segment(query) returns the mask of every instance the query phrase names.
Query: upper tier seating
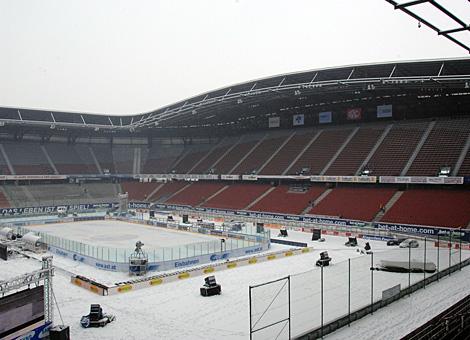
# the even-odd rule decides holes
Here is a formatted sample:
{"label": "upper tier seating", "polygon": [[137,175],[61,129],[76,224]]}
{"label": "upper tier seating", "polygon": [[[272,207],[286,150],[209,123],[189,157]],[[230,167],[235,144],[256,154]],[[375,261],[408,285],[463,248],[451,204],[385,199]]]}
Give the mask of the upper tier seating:
{"label": "upper tier seating", "polygon": [[148,149],[147,156],[141,173],[146,174],[162,174],[171,173],[172,166],[182,153],[184,149],[183,145],[155,145]]}
{"label": "upper tier seating", "polygon": [[166,203],[171,204],[177,204],[193,206],[197,206],[202,203],[219,190],[224,187],[224,184],[218,183],[209,183],[211,182],[204,183],[198,182],[190,185],[166,201]]}
{"label": "upper tier seating", "polygon": [[134,200],[143,201],[148,199],[150,194],[159,186],[163,183],[152,182],[148,183],[144,183],[132,181],[127,182],[122,182],[121,185],[123,193],[127,192],[129,200]]}
{"label": "upper tier seating", "polygon": [[256,144],[256,141],[249,141],[247,142],[243,142],[238,144],[219,161],[215,166],[215,172],[218,174],[229,174],[232,169]]}
{"label": "upper tier seating", "polygon": [[185,174],[189,172],[191,168],[197,164],[206,154],[210,149],[206,147],[202,149],[204,150],[198,149],[189,149],[186,153],[177,163],[173,168],[172,171],[173,171],[178,174]]}
{"label": "upper tier seating", "polygon": [[269,158],[281,145],[285,140],[287,136],[272,138],[267,138],[256,147],[251,154],[248,155],[245,160],[242,161],[232,173],[237,174],[246,174],[257,173],[263,165]]}
{"label": "upper tier seating", "polygon": [[313,186],[305,192],[301,192],[289,191],[290,187],[286,185],[280,185],[247,210],[256,211],[260,211],[276,213],[297,214],[301,214],[309,205],[312,202],[326,189],[322,186]]}
{"label": "upper tier seating", "polygon": [[470,221],[470,191],[460,191],[436,189],[413,189],[404,192],[395,204],[386,212],[381,221],[386,222],[409,224],[416,224],[433,226],[452,227],[467,227]]}
{"label": "upper tier seating", "polygon": [[458,173],[458,176],[470,176],[470,149],[469,149],[461,166]]}
{"label": "upper tier seating", "polygon": [[301,173],[303,169],[309,169],[308,175],[319,175],[324,168],[332,158],[348,137],[352,130],[353,129],[341,129],[323,130],[320,135],[310,146],[290,169],[287,173],[292,174],[296,174]]}
{"label": "upper tier seating", "polygon": [[4,149],[16,174],[18,175],[55,174],[49,163],[44,153],[39,144],[23,142],[21,143],[4,143]]}
{"label": "upper tier seating", "polygon": [[263,175],[276,175],[283,174],[285,171],[295,158],[303,149],[313,137],[312,132],[293,136],[284,146],[279,152],[262,170],[261,173]]}
{"label": "upper tier seating", "polygon": [[223,209],[244,209],[257,198],[259,197],[270,188],[270,185],[264,184],[233,184],[205,203],[203,206],[208,207]]}
{"label": "upper tier seating", "polygon": [[45,147],[59,174],[97,174],[98,171],[87,145],[79,144],[75,145],[71,145],[55,143],[47,143]]}
{"label": "upper tier seating", "polygon": [[112,154],[114,162],[115,171],[119,174],[133,174],[134,159],[135,153],[136,148],[138,152],[142,152],[143,147],[137,146],[135,147],[131,145],[114,145],[112,149]]}
{"label": "upper tier seating", "polygon": [[384,131],[385,127],[383,126],[378,126],[374,127],[361,127],[349,142],[325,173],[326,175],[345,176],[355,175],[361,165],[377,142]]}
{"label": "upper tier seating", "polygon": [[109,172],[107,173],[115,174],[116,173],[114,165],[113,154],[111,146],[103,144],[103,145],[98,144],[94,144],[93,146],[92,144],[92,149],[96,158],[96,159],[100,165],[101,169],[104,173]]}
{"label": "upper tier seating", "polygon": [[227,151],[231,145],[227,144],[228,145],[219,146],[210,151],[208,155],[196,166],[189,172],[192,174],[205,174],[209,173],[211,169],[212,169],[215,162]]}
{"label": "upper tier seating", "polygon": [[403,123],[394,125],[374,154],[367,165],[368,169],[372,171],[372,175],[381,176],[400,176],[401,172],[409,160],[427,127],[429,122],[423,123]]}
{"label": "upper tier seating", "polygon": [[410,168],[406,174],[408,176],[436,176],[442,166],[448,166],[453,169],[458,159],[468,137],[470,133],[470,119],[459,119],[457,120],[451,120],[437,121]]}
{"label": "upper tier seating", "polygon": [[372,221],[379,211],[382,206],[383,208],[397,190],[393,188],[376,188],[354,187],[345,187],[334,189],[314,207],[309,212],[309,214],[324,215],[364,221]]}

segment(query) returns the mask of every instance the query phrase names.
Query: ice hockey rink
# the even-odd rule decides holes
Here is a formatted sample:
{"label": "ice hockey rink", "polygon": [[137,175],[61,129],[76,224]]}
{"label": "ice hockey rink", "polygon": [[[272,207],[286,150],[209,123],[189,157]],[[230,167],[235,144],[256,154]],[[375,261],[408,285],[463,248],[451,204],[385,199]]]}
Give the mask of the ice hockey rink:
{"label": "ice hockey rink", "polygon": [[[60,312],[55,308],[55,320],[70,326],[71,337],[77,339],[135,339],[138,333],[138,338],[163,339],[248,339],[250,334],[249,315],[249,287],[291,275],[293,284],[292,305],[292,336],[297,335],[320,324],[320,268],[314,265],[321,251],[327,249],[332,260],[332,266],[324,268],[324,285],[329,288],[324,297],[324,321],[328,322],[347,310],[347,268],[348,258],[354,265],[354,273],[351,278],[353,287],[352,308],[370,303],[370,257],[344,245],[346,237],[326,236],[326,241],[321,243],[310,241],[311,233],[289,231],[289,239],[305,242],[314,247],[313,252],[218,272],[214,273],[222,288],[222,295],[203,298],[198,292],[204,281],[202,276],[120,294],[107,296],[99,296],[71,284],[70,274],[106,278],[118,273],[110,273],[82,264],[55,257],[54,291]],[[399,309],[386,320],[394,325],[405,321],[407,326],[382,331],[373,338],[379,339],[399,338],[434,314],[423,314],[423,306],[432,306],[433,310],[438,311],[463,297],[470,274],[470,270],[466,267],[459,271],[393,304],[380,312]],[[100,303],[105,312],[116,315],[116,321],[103,328],[82,329],[79,323],[80,317],[87,314],[91,303]],[[39,268],[41,264],[35,259],[17,258],[1,263],[0,280],[9,277]],[[408,281],[408,273],[375,272],[374,293],[379,299],[382,288],[399,283],[406,288]],[[384,241],[369,241],[378,260],[382,254],[395,254],[396,259],[407,258],[408,250],[395,247],[387,247]],[[456,261],[459,254],[442,249],[440,260],[442,270],[449,261]],[[348,338],[348,329],[343,329],[329,336],[331,338]],[[256,334],[252,339],[274,339],[277,333]],[[263,312],[265,304],[270,296],[268,291],[267,299],[259,300],[257,315]],[[356,337],[368,330],[355,325],[360,322],[352,324]],[[410,274],[411,284],[423,278],[423,273]],[[429,245],[428,256],[435,258],[434,249]],[[278,310],[282,315],[286,306],[280,303]],[[468,251],[462,251],[462,260],[469,257]],[[366,240],[359,239],[359,249],[364,246]],[[277,339],[286,339],[286,333],[281,333]],[[126,277],[126,273],[119,273],[120,279]],[[275,318],[276,311],[270,310],[271,316]],[[276,245],[272,248],[280,249],[286,246]],[[421,256],[423,252],[416,252],[415,256]],[[453,287],[451,292],[446,287]]]}

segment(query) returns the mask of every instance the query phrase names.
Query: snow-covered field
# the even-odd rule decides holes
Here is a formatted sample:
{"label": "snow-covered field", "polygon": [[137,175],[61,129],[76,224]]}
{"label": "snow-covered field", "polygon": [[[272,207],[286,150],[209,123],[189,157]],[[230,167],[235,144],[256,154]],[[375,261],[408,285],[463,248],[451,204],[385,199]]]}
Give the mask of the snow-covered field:
{"label": "snow-covered field", "polygon": [[[345,237],[327,236],[324,243],[312,242],[308,233],[289,231],[289,239],[306,242],[316,248],[314,252],[218,272],[214,275],[222,287],[222,295],[207,298],[199,295],[199,288],[203,283],[203,277],[197,277],[121,294],[103,297],[95,295],[70,283],[70,275],[58,269],[54,281],[54,292],[65,324],[70,325],[72,339],[249,339],[249,286],[262,283],[291,275],[291,292],[292,334],[297,335],[320,324],[320,269],[314,265],[322,250],[327,249],[333,259],[331,267],[324,268],[324,323],[347,312],[348,259],[351,258],[351,310],[370,303],[371,256],[359,254],[356,249],[344,247]],[[331,338],[394,339],[410,331],[433,316],[426,308],[432,306],[431,311],[437,313],[456,301],[465,293],[463,288],[470,278],[470,268],[464,269],[429,286],[369,317],[331,335]],[[105,312],[117,315],[116,321],[103,328],[83,329],[79,324],[80,316],[88,313],[90,303],[100,303]],[[0,263],[0,280],[40,268],[40,263],[34,259],[18,258]],[[114,278],[110,273],[64,259],[54,258],[55,266],[87,276],[105,278],[112,282],[126,277],[126,273]],[[408,274],[374,271],[374,300],[380,299],[382,290],[397,284],[408,286]],[[408,259],[408,249],[387,246],[381,241],[369,241],[374,252],[374,266],[383,258]],[[256,317],[263,311],[267,301],[272,301],[272,290],[261,291],[254,297]],[[450,259],[452,265],[459,260],[458,252],[441,249],[439,259],[440,270],[446,268]],[[282,315],[288,306],[277,303],[265,315],[272,318]],[[428,258],[436,264],[437,258],[436,249],[429,241],[426,248]],[[412,259],[423,259],[424,248],[422,242],[420,248],[412,250]],[[423,278],[422,274],[411,274],[411,284]],[[400,332],[388,329],[390,325],[401,325]],[[273,333],[264,333],[266,339],[273,339]],[[61,323],[59,315],[55,312],[55,323]],[[462,252],[462,260],[469,257],[468,252]],[[365,240],[359,240],[359,246],[364,247]],[[278,339],[285,339],[284,332]],[[381,330],[369,330],[370,326]],[[137,230],[133,235],[141,236]],[[135,229],[141,226],[132,225]]]}

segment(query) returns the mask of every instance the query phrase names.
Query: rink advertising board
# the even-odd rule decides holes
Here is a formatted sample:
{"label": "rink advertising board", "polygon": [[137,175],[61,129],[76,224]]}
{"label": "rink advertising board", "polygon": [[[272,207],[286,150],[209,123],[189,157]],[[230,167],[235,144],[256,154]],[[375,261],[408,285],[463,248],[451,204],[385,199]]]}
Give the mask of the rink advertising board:
{"label": "rink advertising board", "polygon": [[63,206],[67,207],[67,211],[82,211],[100,209],[108,209],[113,207],[115,203],[90,203],[86,204],[78,204],[66,205],[46,206],[28,207],[14,208],[0,208],[0,216],[19,216],[24,215],[47,214],[57,214],[57,208]]}
{"label": "rink advertising board", "polygon": [[455,230],[444,228],[425,226],[413,225],[386,223],[376,222],[378,223],[374,223],[374,227],[378,229],[391,231],[392,232],[397,232],[417,234],[423,236],[429,235],[430,236],[440,236],[447,237],[451,236],[456,240],[460,238],[464,241],[470,242],[470,231],[466,230],[460,230],[456,228]]}

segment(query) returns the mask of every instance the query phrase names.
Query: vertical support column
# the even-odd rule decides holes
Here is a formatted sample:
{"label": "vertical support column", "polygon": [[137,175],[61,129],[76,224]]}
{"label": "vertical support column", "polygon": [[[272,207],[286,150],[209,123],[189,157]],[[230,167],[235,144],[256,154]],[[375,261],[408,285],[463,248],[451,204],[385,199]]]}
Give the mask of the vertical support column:
{"label": "vertical support column", "polygon": [[373,282],[374,284],[373,274],[374,270],[373,269],[373,253],[371,253],[371,264],[370,268],[371,274],[371,314],[373,314],[373,302],[374,304],[373,297]]}
{"label": "vertical support column", "polygon": [[348,327],[350,327],[351,306],[351,260],[349,257],[348,262]]}
{"label": "vertical support column", "polygon": [[53,313],[52,290],[52,283],[53,285],[52,279],[53,273],[52,260],[52,256],[44,256],[42,259],[42,269],[48,271],[45,275],[44,282],[44,314],[45,322],[53,322]]}
{"label": "vertical support column", "polygon": [[288,304],[289,310],[288,308],[288,313],[289,321],[288,319],[289,325],[288,333],[289,335],[289,340],[291,339],[291,297],[290,295],[291,289],[290,274],[288,277]]}
{"label": "vertical support column", "polygon": [[424,242],[425,242],[424,245],[424,266],[423,271],[424,275],[423,286],[424,290],[426,287],[426,260],[427,240],[425,237]]}
{"label": "vertical support column", "polygon": [[323,265],[320,266],[321,270],[321,322],[320,337],[323,338],[323,325],[324,321],[323,310],[324,310],[323,305]]}

